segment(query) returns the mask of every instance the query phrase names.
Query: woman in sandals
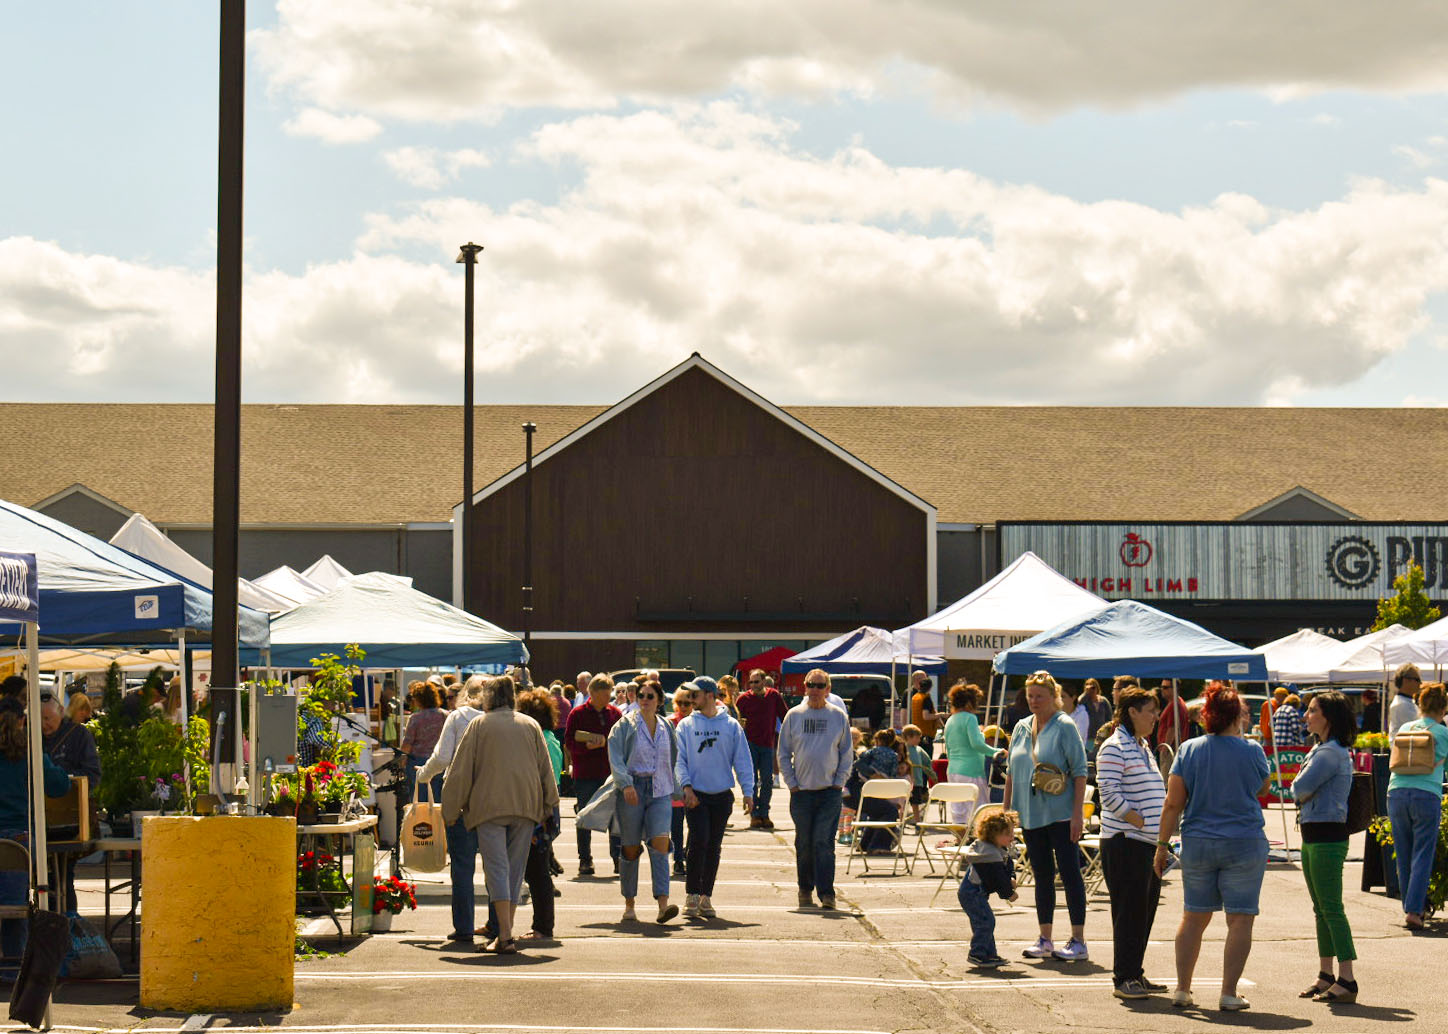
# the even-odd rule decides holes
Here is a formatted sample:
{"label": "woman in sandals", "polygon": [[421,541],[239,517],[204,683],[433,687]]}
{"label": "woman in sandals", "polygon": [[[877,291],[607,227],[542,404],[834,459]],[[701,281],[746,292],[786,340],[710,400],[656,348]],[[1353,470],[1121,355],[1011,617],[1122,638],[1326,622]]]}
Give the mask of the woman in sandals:
{"label": "woman in sandals", "polygon": [[1443,724],[1448,701],[1443,683],[1429,683],[1419,690],[1416,701],[1420,717],[1399,727],[1396,733],[1427,732],[1432,736],[1434,745],[1433,769],[1423,774],[1392,773],[1389,784],[1387,802],[1406,926],[1414,930],[1423,930],[1429,880],[1433,872],[1440,827],[1445,760],[1448,756],[1448,729]]}
{"label": "woman in sandals", "polygon": [[[1318,980],[1299,996],[1329,1003],[1344,1004],[1356,1001],[1358,986],[1353,976],[1354,945],[1342,898],[1342,874],[1348,846],[1347,816],[1353,771],[1349,750],[1355,741],[1357,731],[1352,709],[1341,691],[1329,690],[1315,694],[1304,715],[1306,729],[1319,740],[1307,755],[1290,788],[1299,806],[1302,869],[1313,905],[1319,960]],[[1333,974],[1334,958],[1339,965],[1338,975]]]}
{"label": "woman in sandals", "polygon": [[678,753],[675,726],[658,714],[664,693],[659,680],[648,680],[637,689],[637,710],[615,724],[608,737],[608,752],[613,781],[619,795],[616,810],[621,845],[620,884],[625,903],[622,922],[636,922],[635,906],[639,875],[639,861],[646,841],[650,857],[651,889],[658,906],[657,923],[666,923],[678,914],[678,906],[669,903],[670,876],[669,861],[673,796],[675,792],[673,772]]}
{"label": "woman in sandals", "polygon": [[[1022,953],[1028,958],[1083,962],[1089,958],[1083,934],[1087,903],[1078,845],[1083,829],[1083,808],[1087,769],[1085,748],[1075,722],[1060,710],[1060,688],[1050,673],[1039,671],[1027,677],[1024,693],[1030,714],[1019,721],[1012,733],[1005,789],[1006,808],[1019,814],[1027,855],[1035,881],[1035,903],[1040,935],[1038,941]],[[1058,871],[1065,891],[1072,937],[1059,949],[1051,939],[1056,905],[1055,881]]]}

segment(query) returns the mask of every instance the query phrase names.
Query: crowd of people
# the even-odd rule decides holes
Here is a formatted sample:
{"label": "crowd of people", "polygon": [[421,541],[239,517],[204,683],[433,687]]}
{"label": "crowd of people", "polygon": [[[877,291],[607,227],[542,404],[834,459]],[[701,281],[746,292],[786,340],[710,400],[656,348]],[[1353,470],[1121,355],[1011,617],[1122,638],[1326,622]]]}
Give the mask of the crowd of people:
{"label": "crowd of people", "polygon": [[[882,727],[867,741],[832,690],[829,674],[817,669],[804,677],[804,699],[791,709],[764,671],[750,672],[742,688],[731,678],[696,677],[668,694],[655,671],[618,681],[584,672],[572,683],[519,692],[512,677],[474,678],[460,686],[412,687],[415,716],[441,715],[402,739],[419,780],[440,782],[453,875],[453,939],[510,953],[529,940],[551,938],[559,784],[566,769],[575,805],[579,877],[597,876],[592,834],[604,833],[623,901],[621,923],[636,924],[640,862],[647,855],[655,922],[668,923],[682,911],[671,900],[671,876],[685,878],[684,917],[711,920],[721,849],[739,791],[752,828],[767,828],[776,779],[789,790],[800,908],[835,909],[835,844],[855,808],[869,821],[873,804],[918,809],[934,776],[934,744],[941,743],[947,780],[976,786],[975,800],[951,803],[949,820],[968,832],[957,898],[972,928],[969,963],[982,969],[1006,965],[995,944],[991,896],[1018,901],[1017,863],[1030,866],[1038,936],[1023,958],[1077,961],[1089,958],[1080,845],[1091,791],[1100,817],[1100,867],[1110,902],[1114,994],[1129,1001],[1167,992],[1176,1007],[1194,1006],[1193,978],[1205,931],[1218,911],[1227,923],[1218,1007],[1231,1012],[1250,1007],[1237,988],[1249,954],[1269,854],[1262,809],[1272,767],[1259,740],[1248,736],[1257,717],[1232,685],[1213,681],[1189,710],[1170,685],[1146,690],[1132,677],[1117,678],[1108,699],[1094,678],[1075,691],[1042,671],[1029,676],[1005,725],[982,727],[980,687],[961,681],[947,692],[948,715],[935,716],[925,672],[912,675],[912,721],[900,731]],[[1302,701],[1280,693],[1265,713],[1260,735],[1312,745],[1291,787],[1301,813],[1302,869],[1316,924],[1318,974],[1302,996],[1337,1005],[1356,1001],[1355,946],[1341,891],[1358,716],[1343,693],[1325,689]],[[1441,809],[1448,704],[1442,684],[1423,685],[1415,668],[1398,672],[1395,688],[1415,707],[1411,720],[1396,701],[1389,724],[1428,737],[1435,766],[1427,772],[1392,775],[1388,798],[1406,924],[1421,928]],[[1175,938],[1175,987],[1148,981],[1143,966],[1166,872],[1179,869],[1184,903]],[[863,780],[904,776],[912,791],[893,805],[858,793]],[[480,851],[490,900],[488,925],[473,928],[472,875]],[[526,882],[535,912],[531,931],[515,937],[513,920]],[[1057,881],[1064,893],[1069,935],[1057,945]],[[441,708],[441,690],[451,690],[453,709]],[[893,850],[863,841],[852,850]]]}

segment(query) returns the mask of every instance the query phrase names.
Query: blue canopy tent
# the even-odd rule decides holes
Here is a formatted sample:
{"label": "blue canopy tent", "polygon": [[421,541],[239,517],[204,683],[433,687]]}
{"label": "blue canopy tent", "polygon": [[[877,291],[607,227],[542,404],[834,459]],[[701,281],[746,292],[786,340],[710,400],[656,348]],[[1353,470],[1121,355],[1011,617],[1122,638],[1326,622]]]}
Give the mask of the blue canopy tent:
{"label": "blue canopy tent", "polygon": [[783,660],[781,670],[783,674],[807,672],[817,668],[831,674],[861,674],[888,673],[892,665],[912,665],[937,676],[944,675],[947,665],[941,657],[910,658],[908,648],[902,638],[887,630],[868,626],[861,627]]}
{"label": "blue canopy tent", "polygon": [[[276,668],[310,668],[312,659],[323,653],[343,654],[348,644],[357,644],[365,651],[364,666],[369,669],[400,669],[442,666],[455,667],[527,663],[529,653],[520,638],[484,620],[412,588],[403,578],[375,572],[347,578],[331,591],[272,619],[270,666]],[[243,663],[260,663],[260,651],[242,649]]]}
{"label": "blue canopy tent", "polygon": [[993,669],[1006,675],[1045,670],[1058,678],[1079,678],[1126,673],[1145,678],[1219,678],[1267,682],[1268,674],[1264,656],[1215,635],[1200,626],[1132,599],[1113,603],[1094,615],[1060,624],[995,655]]}
{"label": "blue canopy tent", "polygon": [[[42,643],[135,646],[176,643],[178,635],[201,633],[198,638],[208,638],[212,628],[212,592],[190,581],[43,514],[0,499],[0,550],[35,554],[41,613],[39,635]],[[239,609],[239,639],[244,646],[265,647],[268,642],[268,615],[248,608]],[[0,637],[19,637],[22,626],[12,622],[0,622]]]}

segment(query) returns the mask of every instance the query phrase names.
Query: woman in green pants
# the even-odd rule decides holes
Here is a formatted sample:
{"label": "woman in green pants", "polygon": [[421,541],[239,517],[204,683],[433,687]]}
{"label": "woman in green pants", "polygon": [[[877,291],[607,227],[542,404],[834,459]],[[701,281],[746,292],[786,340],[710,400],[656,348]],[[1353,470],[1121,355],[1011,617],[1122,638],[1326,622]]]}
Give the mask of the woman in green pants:
{"label": "woman in green pants", "polygon": [[[1313,904],[1320,967],[1317,981],[1299,996],[1326,1003],[1345,1004],[1356,1002],[1358,990],[1351,965],[1356,957],[1351,931],[1343,906],[1342,877],[1348,842],[1346,821],[1353,771],[1348,749],[1355,741],[1356,729],[1351,708],[1341,692],[1330,690],[1315,694],[1304,717],[1308,731],[1320,742],[1309,752],[1291,787],[1299,807],[1302,839],[1302,868]],[[1333,972],[1334,958],[1339,966],[1336,977]]]}

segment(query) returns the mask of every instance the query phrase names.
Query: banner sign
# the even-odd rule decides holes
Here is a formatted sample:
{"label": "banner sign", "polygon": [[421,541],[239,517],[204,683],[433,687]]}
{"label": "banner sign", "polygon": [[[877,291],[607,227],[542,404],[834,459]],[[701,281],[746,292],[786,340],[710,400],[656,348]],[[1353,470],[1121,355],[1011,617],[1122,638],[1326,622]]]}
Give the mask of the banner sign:
{"label": "banner sign", "polygon": [[1291,791],[1291,786],[1305,759],[1307,748],[1303,746],[1277,747],[1275,754],[1268,752],[1268,761],[1272,768],[1269,778],[1269,784],[1265,797],[1262,802],[1265,807],[1268,802],[1287,803],[1295,801]]}
{"label": "banner sign", "polygon": [[1017,645],[1042,630],[1004,632],[996,630],[946,630],[944,634],[945,647],[944,656],[948,659],[979,660],[992,660],[997,653]]}
{"label": "banner sign", "polygon": [[1424,569],[1426,588],[1434,598],[1448,597],[1448,524],[1413,525],[1348,522],[1335,524],[1173,523],[1001,523],[998,527],[1000,556],[1008,561],[1029,550],[1086,589],[1108,599],[1261,600],[1372,601],[1391,593],[1392,582],[1415,562]]}
{"label": "banner sign", "polygon": [[0,552],[0,622],[39,622],[39,603],[36,560],[34,554]]}

